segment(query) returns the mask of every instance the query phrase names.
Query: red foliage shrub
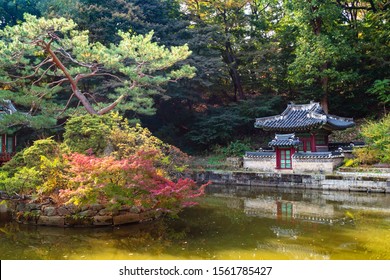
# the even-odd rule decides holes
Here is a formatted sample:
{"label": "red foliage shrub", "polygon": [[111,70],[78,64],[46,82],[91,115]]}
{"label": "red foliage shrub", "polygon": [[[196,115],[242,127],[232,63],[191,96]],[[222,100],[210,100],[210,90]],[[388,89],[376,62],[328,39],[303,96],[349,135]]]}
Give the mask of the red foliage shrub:
{"label": "red foliage shrub", "polygon": [[192,199],[203,194],[205,185],[198,187],[194,181],[190,179],[180,179],[176,182],[166,178],[163,176],[164,172],[153,165],[154,151],[149,151],[147,152],[140,152],[125,159],[118,160],[113,157],[98,157],[76,153],[64,156],[68,162],[68,168],[66,174],[69,184],[68,188],[60,190],[60,197],[74,204],[99,203],[111,205],[112,207],[124,205],[137,207],[140,211],[152,209],[168,212],[177,213],[181,208],[190,206],[194,204]]}

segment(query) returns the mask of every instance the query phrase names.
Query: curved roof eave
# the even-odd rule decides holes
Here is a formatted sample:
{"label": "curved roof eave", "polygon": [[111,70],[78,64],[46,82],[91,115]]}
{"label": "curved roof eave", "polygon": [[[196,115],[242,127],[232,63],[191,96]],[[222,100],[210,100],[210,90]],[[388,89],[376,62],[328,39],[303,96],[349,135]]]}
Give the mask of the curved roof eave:
{"label": "curved roof eave", "polygon": [[281,114],[267,117],[257,118],[253,127],[262,129],[266,131],[282,132],[308,131],[323,128],[329,130],[342,130],[354,126],[355,124],[351,118],[347,118],[326,114],[323,110],[319,103],[312,103],[300,105],[289,104],[285,110]]}
{"label": "curved roof eave", "polygon": [[355,126],[355,125],[354,121],[350,120],[328,118],[326,125],[328,127],[333,130],[342,130]]}

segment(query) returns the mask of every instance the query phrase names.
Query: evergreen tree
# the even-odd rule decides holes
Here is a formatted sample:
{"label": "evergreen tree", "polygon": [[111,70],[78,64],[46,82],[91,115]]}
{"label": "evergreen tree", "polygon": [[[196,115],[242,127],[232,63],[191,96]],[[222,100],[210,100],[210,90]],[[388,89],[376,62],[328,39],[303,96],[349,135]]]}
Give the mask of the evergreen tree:
{"label": "evergreen tree", "polygon": [[41,1],[27,0],[0,0],[0,29],[4,28],[7,25],[14,25],[23,20],[23,14],[28,13],[36,15],[41,15],[37,5]]}
{"label": "evergreen tree", "polygon": [[[27,15],[23,23],[0,31],[0,77],[3,87],[0,98],[11,99],[15,102],[29,108],[29,113],[25,117],[44,114],[54,117],[72,112],[71,108],[81,106],[87,112],[91,114],[104,114],[114,109],[123,110],[131,110],[137,113],[147,114],[153,113],[153,95],[161,91],[163,86],[170,81],[176,81],[184,77],[192,77],[194,72],[193,68],[187,65],[179,67],[174,67],[176,63],[186,58],[191,54],[187,46],[173,47],[169,49],[152,42],[153,32],[146,35],[133,35],[127,32],[118,32],[122,40],[116,45],[112,44],[107,47],[98,42],[93,43],[89,42],[88,31],[77,31],[75,22],[62,18],[45,19]],[[103,83],[109,79],[109,87],[103,92],[90,92],[96,87],[89,87],[89,83]]]}

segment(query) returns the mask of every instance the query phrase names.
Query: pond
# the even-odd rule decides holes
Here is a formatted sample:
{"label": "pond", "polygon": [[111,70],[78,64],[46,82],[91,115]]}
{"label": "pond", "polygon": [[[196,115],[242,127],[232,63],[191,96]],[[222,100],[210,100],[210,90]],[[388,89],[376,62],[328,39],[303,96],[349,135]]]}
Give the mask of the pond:
{"label": "pond", "polygon": [[199,200],[199,205],[185,210],[176,219],[164,218],[150,222],[117,227],[87,228],[59,228],[28,226],[7,221],[7,217],[1,215],[0,230],[0,259],[74,259],[106,260],[113,259],[159,259],[167,260],[178,259],[182,260],[239,259],[245,260],[262,259],[315,259],[319,260],[328,259],[371,259],[390,260],[390,195],[376,193],[376,194],[265,188],[234,187],[210,186],[207,195]]}

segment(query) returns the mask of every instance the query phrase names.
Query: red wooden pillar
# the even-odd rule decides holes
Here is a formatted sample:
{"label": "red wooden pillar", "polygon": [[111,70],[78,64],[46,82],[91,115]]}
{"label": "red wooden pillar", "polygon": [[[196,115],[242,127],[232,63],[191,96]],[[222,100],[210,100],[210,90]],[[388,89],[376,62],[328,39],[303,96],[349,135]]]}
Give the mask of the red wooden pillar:
{"label": "red wooden pillar", "polygon": [[316,152],[317,151],[316,144],[315,136],[317,136],[313,133],[312,133],[310,138],[311,146],[312,147],[311,150],[312,152]]}

